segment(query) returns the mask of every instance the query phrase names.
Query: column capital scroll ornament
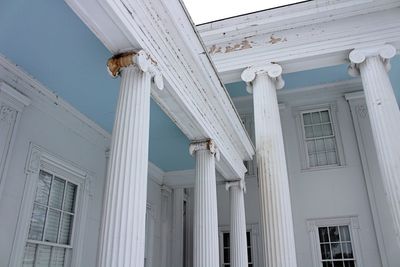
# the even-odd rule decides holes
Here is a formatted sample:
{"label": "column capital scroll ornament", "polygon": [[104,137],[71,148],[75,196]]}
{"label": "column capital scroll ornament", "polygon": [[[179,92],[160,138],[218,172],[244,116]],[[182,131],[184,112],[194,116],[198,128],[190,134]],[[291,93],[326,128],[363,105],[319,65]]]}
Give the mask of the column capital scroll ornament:
{"label": "column capital scroll ornament", "polygon": [[192,155],[196,152],[200,150],[209,150],[212,155],[215,155],[215,157],[218,161],[220,158],[220,154],[218,149],[214,141],[215,140],[209,139],[201,141],[195,141],[191,143],[189,147],[189,151],[190,155]]}
{"label": "column capital scroll ornament", "polygon": [[246,185],[244,179],[240,179],[242,180],[232,181],[226,182],[225,185],[226,190],[229,191],[230,187],[236,186],[240,189],[244,191],[245,194],[246,190]]}
{"label": "column capital scroll ornament", "polygon": [[118,77],[123,69],[131,66],[139,68],[141,71],[150,73],[152,78],[153,82],[160,91],[164,88],[164,84],[162,75],[157,63],[148,53],[143,50],[137,51],[131,51],[118,54],[110,58],[107,62],[107,69],[110,75],[114,78]]}
{"label": "column capital scroll ornament", "polygon": [[254,80],[255,80],[257,75],[262,74],[266,74],[272,79],[275,81],[276,89],[281,89],[284,87],[285,83],[281,75],[282,73],[282,66],[276,63],[267,63],[267,64],[251,66],[247,68],[242,72],[241,77],[242,80],[245,81],[247,86],[246,89],[249,93],[253,92],[252,84]]}
{"label": "column capital scroll ornament", "polygon": [[349,55],[350,64],[348,68],[348,72],[350,76],[355,77],[360,75],[359,65],[363,63],[369,57],[379,56],[385,66],[387,72],[390,71],[391,66],[390,63],[390,59],[396,55],[396,48],[391,45],[387,44],[385,45],[377,46],[361,48],[357,48],[352,50]]}

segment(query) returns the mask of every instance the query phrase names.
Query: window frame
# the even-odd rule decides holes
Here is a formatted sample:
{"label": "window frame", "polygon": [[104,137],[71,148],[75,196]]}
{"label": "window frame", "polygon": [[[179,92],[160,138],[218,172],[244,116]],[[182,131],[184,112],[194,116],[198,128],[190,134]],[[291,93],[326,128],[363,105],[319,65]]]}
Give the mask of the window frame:
{"label": "window frame", "polygon": [[[255,267],[256,266],[261,266],[260,261],[258,255],[259,252],[258,249],[261,245],[260,243],[260,239],[258,238],[259,234],[258,224],[250,224],[246,226],[246,232],[250,232],[251,244],[252,260],[251,264]],[[230,231],[230,227],[229,225],[219,226],[219,265],[220,267],[224,267],[223,262],[223,248],[224,250],[223,241],[223,233],[231,232]]]}
{"label": "window frame", "polygon": [[[294,108],[293,111],[296,121],[297,134],[298,140],[300,157],[301,169],[303,171],[311,171],[332,169],[344,167],[345,165],[345,158],[341,135],[339,122],[337,116],[338,111],[336,101],[327,103],[297,107]],[[330,122],[332,127],[333,135],[335,139],[336,146],[337,160],[337,164],[324,165],[312,167],[310,166],[307,146],[305,132],[305,127],[303,119],[303,114],[306,113],[325,111],[328,110],[330,117]]]}
{"label": "window frame", "polygon": [[353,257],[355,261],[355,266],[357,267],[364,266],[361,252],[359,232],[359,227],[360,229],[358,218],[357,216],[349,216],[347,217],[339,217],[329,218],[311,219],[307,220],[307,224],[312,251],[313,265],[315,267],[322,267],[322,257],[320,249],[319,231],[317,230],[321,227],[346,226],[345,225],[349,227],[351,242],[353,250]]}
{"label": "window frame", "polygon": [[[26,242],[52,246],[63,247],[67,248],[66,255],[66,266],[76,267],[81,265],[83,244],[88,210],[87,208],[89,199],[92,195],[90,188],[93,174],[87,171],[73,163],[49,152],[40,146],[30,143],[29,151],[25,169],[26,175],[23,197],[19,213],[16,233],[14,239],[10,261],[10,266],[21,266],[23,260]],[[48,242],[41,241],[35,242],[28,241],[28,236],[31,219],[39,176],[40,170],[52,173],[52,174],[77,185],[77,190],[75,202],[75,212],[71,237],[70,246]]]}

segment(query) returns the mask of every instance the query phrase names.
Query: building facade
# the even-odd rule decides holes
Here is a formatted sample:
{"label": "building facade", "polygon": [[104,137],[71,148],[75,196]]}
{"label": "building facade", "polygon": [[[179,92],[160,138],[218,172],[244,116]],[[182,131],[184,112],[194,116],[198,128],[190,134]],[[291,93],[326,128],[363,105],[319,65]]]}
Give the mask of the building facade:
{"label": "building facade", "polygon": [[347,267],[397,267],[400,262],[400,107],[400,2],[392,0],[356,1],[314,0],[194,26],[181,1],[127,1],[123,0],[83,1],[79,0],[26,2],[19,0],[0,3],[0,266],[192,266]]}

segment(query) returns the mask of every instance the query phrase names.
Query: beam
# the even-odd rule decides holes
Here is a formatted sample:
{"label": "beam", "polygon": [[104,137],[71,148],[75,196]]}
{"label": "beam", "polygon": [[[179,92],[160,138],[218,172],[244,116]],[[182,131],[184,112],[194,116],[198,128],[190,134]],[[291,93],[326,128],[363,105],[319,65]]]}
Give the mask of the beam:
{"label": "beam", "polygon": [[177,0],[166,1],[160,0],[143,1],[139,0],[65,0],[68,4],[113,54],[119,53],[133,49],[144,49],[155,58],[165,80],[165,87],[164,91],[152,90],[152,97],[190,140],[203,140],[209,138],[214,140],[221,154],[221,159],[217,164],[217,169],[227,180],[243,178],[246,171],[243,161],[251,159],[254,153],[254,148],[242,124],[230,98],[223,85],[196,31],[181,2]]}

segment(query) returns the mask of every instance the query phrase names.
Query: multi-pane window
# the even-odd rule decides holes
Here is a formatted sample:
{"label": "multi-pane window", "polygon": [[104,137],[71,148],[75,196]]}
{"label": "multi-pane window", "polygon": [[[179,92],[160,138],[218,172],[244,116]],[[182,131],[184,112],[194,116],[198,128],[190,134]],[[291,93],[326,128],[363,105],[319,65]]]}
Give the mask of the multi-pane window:
{"label": "multi-pane window", "polygon": [[322,267],[355,267],[355,258],[354,256],[352,242],[348,225],[337,225],[339,226],[334,226],[318,227],[319,244],[320,246]]}
{"label": "multi-pane window", "polygon": [[[222,235],[222,254],[221,266],[225,267],[229,267],[231,266],[230,261],[231,263],[230,256],[230,233],[225,231]],[[248,265],[249,267],[253,267],[254,266],[253,259],[251,243],[251,233],[252,232],[248,231],[246,232],[248,259]]]}
{"label": "multi-pane window", "polygon": [[335,165],[339,164],[338,154],[335,135],[331,115],[329,109],[322,109],[320,110],[316,110],[309,112],[302,112],[302,121],[307,154],[308,167],[311,168],[323,166]]}
{"label": "multi-pane window", "polygon": [[23,261],[23,266],[59,267],[66,266],[67,253],[73,248],[71,243],[78,185],[45,171],[41,170],[39,175],[39,179],[36,192],[27,240]]}

